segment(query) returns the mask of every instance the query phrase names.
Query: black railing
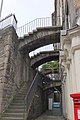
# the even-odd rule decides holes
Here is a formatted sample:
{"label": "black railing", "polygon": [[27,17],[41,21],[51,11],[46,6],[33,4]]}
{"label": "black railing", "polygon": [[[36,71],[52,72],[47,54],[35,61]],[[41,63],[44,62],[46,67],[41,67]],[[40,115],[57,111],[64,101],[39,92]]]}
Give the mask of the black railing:
{"label": "black railing", "polygon": [[40,77],[38,72],[37,72],[33,81],[25,97],[24,102],[24,115],[23,113],[24,120],[26,120],[28,116],[29,111],[34,97],[35,95],[35,94],[38,84],[40,84]]}

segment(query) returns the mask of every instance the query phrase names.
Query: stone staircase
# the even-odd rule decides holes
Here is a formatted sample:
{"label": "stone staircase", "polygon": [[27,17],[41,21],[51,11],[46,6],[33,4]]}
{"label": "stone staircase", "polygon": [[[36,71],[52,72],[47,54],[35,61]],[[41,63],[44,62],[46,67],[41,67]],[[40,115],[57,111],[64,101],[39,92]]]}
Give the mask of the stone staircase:
{"label": "stone staircase", "polygon": [[24,84],[21,88],[17,94],[8,108],[4,113],[1,118],[0,120],[23,120],[24,116],[24,100],[26,93],[28,90],[30,86],[30,83],[24,83]]}

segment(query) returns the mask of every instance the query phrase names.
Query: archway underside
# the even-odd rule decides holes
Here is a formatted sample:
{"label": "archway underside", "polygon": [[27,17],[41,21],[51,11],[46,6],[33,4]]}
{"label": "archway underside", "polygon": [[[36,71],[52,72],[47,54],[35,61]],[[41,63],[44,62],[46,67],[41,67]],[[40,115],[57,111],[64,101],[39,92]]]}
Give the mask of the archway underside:
{"label": "archway underside", "polygon": [[53,61],[58,60],[59,60],[59,55],[53,56],[55,55],[47,57],[46,57],[38,61],[34,61],[36,62],[33,64],[32,63],[32,68],[36,68],[41,65],[45,63],[53,60]]}
{"label": "archway underside", "polygon": [[36,49],[44,46],[47,45],[55,43],[59,43],[60,41],[60,32],[55,32],[54,34],[48,35],[45,36],[35,40],[28,42],[25,37],[23,41],[19,46],[19,50],[24,51],[29,53],[30,52]]}

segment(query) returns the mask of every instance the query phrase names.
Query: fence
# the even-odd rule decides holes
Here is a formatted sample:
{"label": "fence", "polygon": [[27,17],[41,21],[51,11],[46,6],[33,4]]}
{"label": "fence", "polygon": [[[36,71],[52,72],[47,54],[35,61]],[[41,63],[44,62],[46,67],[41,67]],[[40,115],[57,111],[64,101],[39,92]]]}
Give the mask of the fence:
{"label": "fence", "polygon": [[42,27],[57,26],[61,25],[62,17],[58,16],[56,18],[54,17],[55,18],[51,17],[46,17],[34,19],[34,20],[18,28],[17,27],[17,22],[16,18],[14,14],[10,14],[10,15],[6,17],[0,21],[0,29],[2,29],[9,26],[13,26],[14,27],[16,31],[18,36],[20,37],[24,36],[24,35],[29,33],[30,32],[31,32],[37,28]]}
{"label": "fence", "polygon": [[28,33],[33,31],[34,30],[38,27],[43,27],[52,26],[52,18],[50,17],[47,17],[43,18],[38,18],[26,24],[21,27],[17,28],[17,33],[19,37],[24,36],[22,35],[28,34]]}
{"label": "fence", "polygon": [[0,21],[0,29],[1,29],[5,28],[9,26],[13,26],[15,29],[16,31],[17,27],[17,22],[16,18],[14,14],[10,14],[10,15],[1,20]]}

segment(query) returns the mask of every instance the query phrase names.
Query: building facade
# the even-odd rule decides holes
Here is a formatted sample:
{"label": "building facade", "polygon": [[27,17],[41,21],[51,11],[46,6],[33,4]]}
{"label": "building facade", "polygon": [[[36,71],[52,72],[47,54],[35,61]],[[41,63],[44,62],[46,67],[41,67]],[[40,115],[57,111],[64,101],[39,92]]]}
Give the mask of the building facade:
{"label": "building facade", "polygon": [[63,30],[61,32],[61,36],[60,40],[61,44],[60,59],[60,64],[63,71],[62,88],[62,102],[63,114],[66,119],[67,117],[67,120],[74,120],[74,107],[73,100],[70,96],[70,94],[76,93],[80,92],[80,72],[79,74],[80,68],[80,25],[79,27],[80,23],[80,1],[78,0],[62,0],[62,12]]}

